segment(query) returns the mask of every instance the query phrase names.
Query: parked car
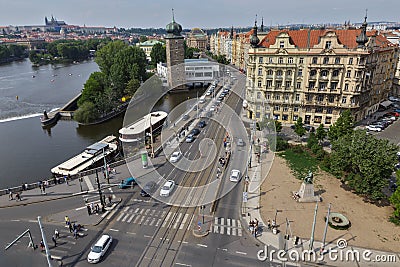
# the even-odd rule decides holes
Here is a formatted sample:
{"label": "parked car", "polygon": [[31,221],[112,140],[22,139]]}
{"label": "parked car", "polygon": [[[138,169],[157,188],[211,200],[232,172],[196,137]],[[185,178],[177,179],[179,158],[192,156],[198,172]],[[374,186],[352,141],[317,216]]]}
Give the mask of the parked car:
{"label": "parked car", "polygon": [[194,141],[195,139],[193,134],[188,134],[190,135],[187,135],[185,142],[188,143],[190,143]]}
{"label": "parked car", "polygon": [[140,193],[141,196],[144,197],[150,196],[151,194],[155,192],[157,188],[157,184],[153,181],[149,181],[149,182],[145,184],[145,185],[142,189]]}
{"label": "parked car", "polygon": [[381,127],[380,127],[377,125],[369,125],[365,127],[367,128],[366,129],[369,131],[381,132],[382,131]]}
{"label": "parked car", "polygon": [[230,181],[234,182],[238,182],[240,179],[240,171],[235,169],[234,168],[231,172],[230,179]]}
{"label": "parked car", "polygon": [[309,132],[314,132],[315,130],[316,129],[312,126],[306,125],[303,127]]}
{"label": "parked car", "polygon": [[195,136],[199,134],[200,132],[200,130],[196,128],[195,128],[191,130],[190,134],[194,135]]}
{"label": "parked car", "polygon": [[394,112],[389,112],[384,115],[389,115],[393,116],[398,117],[400,116],[399,112],[393,111]]}
{"label": "parked car", "polygon": [[172,180],[168,180],[163,186],[160,191],[160,196],[165,197],[169,197],[172,192],[175,186],[175,182]]}
{"label": "parked car", "polygon": [[128,178],[127,178],[121,181],[120,185],[119,183],[119,188],[123,189],[126,188],[133,187],[136,183],[137,185],[136,179],[134,177],[130,177]]}
{"label": "parked car", "polygon": [[243,140],[244,139],[239,138],[237,142],[237,145],[240,146],[244,146],[245,144]]}
{"label": "parked car", "polygon": [[199,129],[200,128],[204,128],[206,126],[206,122],[203,120],[204,121],[200,121],[198,124]]}
{"label": "parked car", "polygon": [[187,120],[191,117],[187,114],[185,114],[182,118],[182,120]]}
{"label": "parked car", "polygon": [[212,105],[209,110],[210,111],[212,112],[215,111],[215,107],[216,109],[215,105]]}
{"label": "parked car", "polygon": [[170,157],[170,162],[173,163],[177,162],[181,158],[182,154],[180,151],[176,151],[175,153],[174,151]]}
{"label": "parked car", "polygon": [[400,99],[396,97],[392,96],[391,95],[388,99],[391,101],[396,101],[394,102],[400,101]]}
{"label": "parked car", "polygon": [[89,253],[87,257],[87,261],[90,263],[98,263],[102,258],[105,254],[109,248],[112,242],[112,237],[109,235],[104,234],[96,241],[95,245],[91,247],[91,251]]}

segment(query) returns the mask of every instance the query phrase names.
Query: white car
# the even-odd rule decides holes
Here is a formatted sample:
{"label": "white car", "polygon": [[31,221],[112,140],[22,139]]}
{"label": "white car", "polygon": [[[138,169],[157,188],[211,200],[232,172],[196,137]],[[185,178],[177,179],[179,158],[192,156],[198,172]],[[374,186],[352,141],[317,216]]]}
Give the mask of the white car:
{"label": "white car", "polygon": [[182,154],[180,151],[177,151],[173,153],[172,154],[170,158],[170,162],[172,163],[176,163],[181,158]]}
{"label": "white car", "polygon": [[382,130],[382,128],[376,125],[370,125],[366,126],[366,129],[370,131],[381,132]]}
{"label": "white car", "polygon": [[101,236],[95,244],[95,245],[91,247],[91,251],[89,253],[87,257],[87,261],[90,263],[98,263],[104,255],[109,248],[112,242],[112,237],[109,235],[104,234],[104,235]]}
{"label": "white car", "polygon": [[210,111],[212,112],[215,111],[215,105],[212,105],[209,110]]}
{"label": "white car", "polygon": [[232,182],[238,182],[240,179],[240,174],[241,174],[239,170],[234,169],[234,170],[231,171],[230,180]]}
{"label": "white car", "polygon": [[163,186],[160,191],[160,196],[164,197],[168,197],[171,193],[173,190],[175,186],[175,182],[172,180],[168,180]]}

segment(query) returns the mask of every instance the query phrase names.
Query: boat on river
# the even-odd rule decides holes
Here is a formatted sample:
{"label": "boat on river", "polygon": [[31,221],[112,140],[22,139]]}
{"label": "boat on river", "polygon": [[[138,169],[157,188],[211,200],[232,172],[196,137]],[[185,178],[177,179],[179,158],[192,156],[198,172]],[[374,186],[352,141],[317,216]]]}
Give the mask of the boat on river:
{"label": "boat on river", "polygon": [[81,153],[62,163],[51,169],[52,174],[58,176],[62,176],[75,175],[82,171],[86,170],[91,167],[97,164],[103,163],[105,158],[110,158],[115,155],[118,149],[117,141],[117,137],[113,136],[108,136],[96,143],[89,146]]}

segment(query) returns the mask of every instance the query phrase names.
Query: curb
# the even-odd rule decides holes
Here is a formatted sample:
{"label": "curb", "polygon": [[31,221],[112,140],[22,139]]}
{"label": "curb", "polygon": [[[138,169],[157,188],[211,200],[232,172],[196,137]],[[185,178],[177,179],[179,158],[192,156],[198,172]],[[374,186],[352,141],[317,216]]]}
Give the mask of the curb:
{"label": "curb", "polygon": [[15,207],[20,206],[25,206],[27,205],[40,203],[49,201],[63,199],[80,195],[85,194],[86,194],[90,191],[87,190],[85,191],[74,193],[69,193],[69,195],[58,197],[51,198],[42,200],[33,201],[24,203],[20,202],[17,204],[10,205],[0,206],[0,209],[7,208]]}
{"label": "curb", "polygon": [[199,231],[193,229],[192,232],[193,236],[198,237],[204,237],[208,235],[209,234],[209,230],[206,230],[202,235],[201,233],[199,234],[195,233]]}
{"label": "curb", "polygon": [[111,211],[112,211],[121,203],[122,199],[123,198],[119,198],[119,200],[113,204],[115,206],[105,212],[97,222],[91,225],[95,226],[99,225],[107,216]]}

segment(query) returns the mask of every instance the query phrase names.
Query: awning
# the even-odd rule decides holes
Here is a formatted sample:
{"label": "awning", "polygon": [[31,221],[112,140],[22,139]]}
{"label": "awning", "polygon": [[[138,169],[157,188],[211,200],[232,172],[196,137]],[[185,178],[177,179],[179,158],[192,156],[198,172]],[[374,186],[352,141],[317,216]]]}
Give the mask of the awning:
{"label": "awning", "polygon": [[381,102],[380,105],[386,108],[392,104],[394,102],[392,102],[388,100]]}

